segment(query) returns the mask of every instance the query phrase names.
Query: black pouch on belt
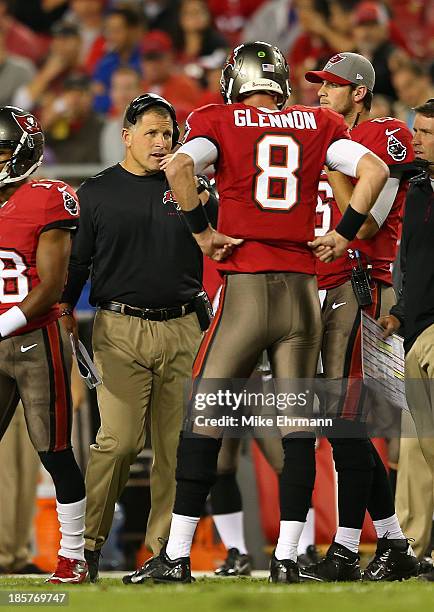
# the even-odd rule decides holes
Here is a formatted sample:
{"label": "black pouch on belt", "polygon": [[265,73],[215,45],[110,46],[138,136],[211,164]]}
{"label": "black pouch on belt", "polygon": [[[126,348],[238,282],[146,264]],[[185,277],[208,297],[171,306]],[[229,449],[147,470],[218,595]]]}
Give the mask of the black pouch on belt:
{"label": "black pouch on belt", "polygon": [[213,310],[212,305],[205,291],[202,291],[196,295],[193,300],[195,311],[198,318],[199,324],[202,331],[206,331],[208,328],[213,317]]}
{"label": "black pouch on belt", "polygon": [[373,302],[372,297],[372,293],[370,285],[370,277],[368,271],[363,267],[359,251],[355,250],[351,256],[356,265],[352,267],[351,281],[353,290],[357,301],[360,307],[370,306]]}

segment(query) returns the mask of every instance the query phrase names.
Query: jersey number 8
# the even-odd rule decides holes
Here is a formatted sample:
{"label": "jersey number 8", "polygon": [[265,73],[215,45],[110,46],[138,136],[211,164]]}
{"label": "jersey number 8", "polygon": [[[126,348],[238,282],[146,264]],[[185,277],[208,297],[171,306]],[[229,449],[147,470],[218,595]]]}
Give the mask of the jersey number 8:
{"label": "jersey number 8", "polygon": [[288,211],[299,201],[299,178],[297,174],[300,167],[301,153],[301,146],[292,136],[275,134],[277,135],[266,134],[256,142],[255,152],[256,166],[258,170],[255,176],[253,188],[253,196],[255,201],[262,209],[271,210]]}
{"label": "jersey number 8", "polygon": [[0,303],[15,303],[20,302],[26,297],[29,292],[29,280],[26,274],[27,267],[21,255],[14,251],[10,250],[0,250]]}

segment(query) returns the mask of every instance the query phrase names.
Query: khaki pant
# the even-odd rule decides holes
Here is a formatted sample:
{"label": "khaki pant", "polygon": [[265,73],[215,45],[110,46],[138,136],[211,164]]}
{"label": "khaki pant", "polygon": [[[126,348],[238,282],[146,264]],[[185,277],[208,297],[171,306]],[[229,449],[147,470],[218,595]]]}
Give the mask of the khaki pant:
{"label": "khaki pant", "polygon": [[434,476],[434,325],[431,325],[420,334],[407,354],[405,360],[406,395],[408,404],[415,423],[420,445],[426,460]]}
{"label": "khaki pant", "polygon": [[4,436],[0,443],[0,567],[10,572],[18,571],[31,561],[30,546],[32,523],[35,507],[37,481],[40,463],[37,455],[30,441],[24,416],[23,406],[19,404]]}
{"label": "khaki pant", "polygon": [[97,388],[101,425],[95,444],[90,447],[90,457],[86,475],[87,504],[85,537],[87,550],[99,550],[108,536],[112,522],[115,503],[119,498],[129,477],[129,468],[144,445],[146,422],[150,419],[151,443],[154,455],[151,473],[151,510],[148,522],[145,543],[156,555],[162,546],[157,539],[168,535],[175,492],[176,453],[183,412],[184,385],[190,379],[193,361],[201,339],[201,334],[196,313],[164,322],[146,321],[136,317],[101,310],[96,313],[93,335],[94,360],[104,382]]}
{"label": "khaki pant", "polygon": [[408,538],[414,539],[413,548],[418,557],[423,556],[430,542],[434,507],[434,484],[433,475],[423,455],[416,432],[412,417],[408,412],[404,412],[402,418],[405,437],[401,437],[396,492],[396,512],[402,529]]}

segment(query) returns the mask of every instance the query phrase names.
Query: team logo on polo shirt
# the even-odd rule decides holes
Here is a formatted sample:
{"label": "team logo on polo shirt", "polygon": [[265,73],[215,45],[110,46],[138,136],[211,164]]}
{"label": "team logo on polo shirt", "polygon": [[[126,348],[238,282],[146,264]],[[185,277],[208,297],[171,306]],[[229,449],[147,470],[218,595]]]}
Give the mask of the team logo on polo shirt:
{"label": "team logo on polo shirt", "polygon": [[180,211],[182,210],[178,203],[177,202],[172,191],[167,189],[164,193],[163,198],[163,204],[169,204],[173,205],[176,209],[176,210]]}

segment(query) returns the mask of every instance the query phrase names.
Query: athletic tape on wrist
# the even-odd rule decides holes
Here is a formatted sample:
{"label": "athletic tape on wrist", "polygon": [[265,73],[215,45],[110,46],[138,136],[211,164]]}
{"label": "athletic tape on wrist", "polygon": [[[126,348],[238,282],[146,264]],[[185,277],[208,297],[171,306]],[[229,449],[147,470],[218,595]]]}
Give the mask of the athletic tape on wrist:
{"label": "athletic tape on wrist", "polygon": [[342,217],[342,218],[334,230],[348,240],[351,241],[356,237],[357,233],[367,218],[367,215],[360,213],[351,207],[350,203]]}
{"label": "athletic tape on wrist", "polygon": [[183,211],[184,217],[190,229],[193,234],[198,234],[202,232],[207,229],[209,225],[209,221],[206,213],[201,203],[199,203],[193,210],[189,211]]}
{"label": "athletic tape on wrist", "polygon": [[27,324],[27,320],[23,312],[18,306],[14,306],[1,315],[0,316],[0,335],[3,337],[7,336],[16,331]]}

